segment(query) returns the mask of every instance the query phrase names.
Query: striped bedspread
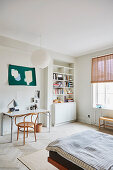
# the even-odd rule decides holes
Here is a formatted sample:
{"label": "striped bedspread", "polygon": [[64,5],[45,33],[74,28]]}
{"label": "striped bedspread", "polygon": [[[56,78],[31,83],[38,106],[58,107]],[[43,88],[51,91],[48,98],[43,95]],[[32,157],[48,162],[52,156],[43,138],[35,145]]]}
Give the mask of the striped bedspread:
{"label": "striped bedspread", "polygon": [[46,149],[49,151],[54,151],[66,159],[70,161],[84,169],[89,170],[95,170],[93,169],[102,170],[113,170],[113,136],[93,130],[86,130],[88,131],[83,131],[79,133],[75,134],[65,138],[61,138],[49,144]]}

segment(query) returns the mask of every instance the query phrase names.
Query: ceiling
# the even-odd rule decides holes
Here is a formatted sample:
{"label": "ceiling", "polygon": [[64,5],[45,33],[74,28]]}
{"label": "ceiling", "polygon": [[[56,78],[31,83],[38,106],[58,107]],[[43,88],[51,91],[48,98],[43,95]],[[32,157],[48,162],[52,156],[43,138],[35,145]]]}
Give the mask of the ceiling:
{"label": "ceiling", "polygon": [[94,51],[113,47],[113,0],[0,0],[0,35],[6,36],[14,39],[27,42],[36,45],[40,45],[40,39],[41,41],[41,46],[48,49],[65,54],[72,56],[78,56],[89,53]]}

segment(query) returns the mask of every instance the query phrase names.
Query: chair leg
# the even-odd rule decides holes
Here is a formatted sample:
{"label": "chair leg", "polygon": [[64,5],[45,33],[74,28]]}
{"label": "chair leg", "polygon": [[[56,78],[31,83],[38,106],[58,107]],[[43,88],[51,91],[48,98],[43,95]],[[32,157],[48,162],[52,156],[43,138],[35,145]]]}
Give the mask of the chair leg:
{"label": "chair leg", "polygon": [[104,127],[105,129],[105,120],[103,121]]}
{"label": "chair leg", "polygon": [[27,138],[28,136],[28,126],[27,128]]}
{"label": "chair leg", "polygon": [[100,117],[99,120],[99,130],[101,125],[100,124]]}
{"label": "chair leg", "polygon": [[19,126],[18,128],[17,136],[17,140],[18,142],[19,134]]}
{"label": "chair leg", "polygon": [[34,123],[34,129],[35,141],[36,143],[36,125]]}
{"label": "chair leg", "polygon": [[25,128],[24,126],[24,130],[23,141],[24,146],[25,144]]}

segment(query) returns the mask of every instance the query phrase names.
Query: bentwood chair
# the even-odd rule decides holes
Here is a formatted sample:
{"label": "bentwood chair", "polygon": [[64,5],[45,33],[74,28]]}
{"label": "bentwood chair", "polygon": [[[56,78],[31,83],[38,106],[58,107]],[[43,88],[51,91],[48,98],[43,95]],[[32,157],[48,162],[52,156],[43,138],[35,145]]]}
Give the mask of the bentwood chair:
{"label": "bentwood chair", "polygon": [[[29,128],[33,128],[34,129],[35,143],[36,141],[36,123],[38,118],[38,114],[36,113],[28,113],[25,115],[26,114],[22,115],[19,115],[15,117],[15,123],[18,128],[17,135],[17,141],[19,137],[19,131],[22,131],[22,128],[24,133],[23,136],[23,143],[25,146],[25,133],[27,128],[27,138],[28,136],[28,132]],[[19,117],[23,117],[23,122],[21,122],[17,123],[17,118]],[[27,116],[31,117],[31,121],[26,121],[26,117],[29,117]],[[33,120],[34,117],[34,122]]]}

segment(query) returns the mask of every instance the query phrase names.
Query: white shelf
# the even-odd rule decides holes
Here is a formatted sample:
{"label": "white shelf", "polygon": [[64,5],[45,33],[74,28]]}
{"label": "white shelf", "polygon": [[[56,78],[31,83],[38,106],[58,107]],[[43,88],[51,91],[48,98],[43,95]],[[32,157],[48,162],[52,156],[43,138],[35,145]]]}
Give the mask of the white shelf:
{"label": "white shelf", "polygon": [[52,72],[56,74],[68,75],[72,76],[74,74],[66,73],[56,72]]}
{"label": "white shelf", "polygon": [[73,79],[72,81],[70,80],[57,80],[53,79],[53,81],[58,81],[59,82],[61,81],[66,82],[64,81],[69,82],[73,82]]}
{"label": "white shelf", "polygon": [[53,87],[53,89],[65,88],[74,88],[72,87]]}
{"label": "white shelf", "polygon": [[73,74],[64,73],[66,74],[64,75],[68,75],[72,76]]}
{"label": "white shelf", "polygon": [[60,81],[58,82],[63,81],[65,80],[57,80],[53,79],[53,81]]}
{"label": "white shelf", "polygon": [[74,88],[72,87],[63,87],[66,88]]}
{"label": "white shelf", "polygon": [[56,89],[63,88],[65,87],[53,87],[53,89]]}
{"label": "white shelf", "polygon": [[[75,84],[74,85],[75,80],[74,71],[75,64],[73,63],[69,63],[61,61],[54,60],[53,71],[53,77],[52,82],[53,84],[57,84],[59,86],[53,86],[53,99],[55,102],[56,98],[59,102],[61,101],[62,103],[54,103],[53,101],[53,125],[57,125],[71,121],[76,120],[76,103],[74,102],[75,100],[75,88],[74,90]],[[70,99],[71,97],[73,102],[66,102],[64,101],[68,101],[69,97]],[[58,80],[59,78],[60,77],[61,77],[62,80]],[[64,87],[66,86],[73,86],[71,87]],[[68,94],[68,93],[72,93],[73,94]],[[61,76],[57,76],[60,75],[62,75]],[[63,87],[58,87],[61,86]]]}
{"label": "white shelf", "polygon": [[52,72],[56,74],[60,74],[64,75],[66,73],[56,72]]}
{"label": "white shelf", "polygon": [[70,95],[75,95],[73,94],[53,94],[54,96],[63,95],[61,96]]}
{"label": "white shelf", "polygon": [[69,67],[58,65],[52,65],[55,67],[67,69],[70,69],[71,70],[75,68]]}
{"label": "white shelf", "polygon": [[64,68],[64,66],[58,65],[53,65],[54,67],[63,68]]}
{"label": "white shelf", "polygon": [[74,68],[69,67],[65,67],[63,68],[73,70]]}

